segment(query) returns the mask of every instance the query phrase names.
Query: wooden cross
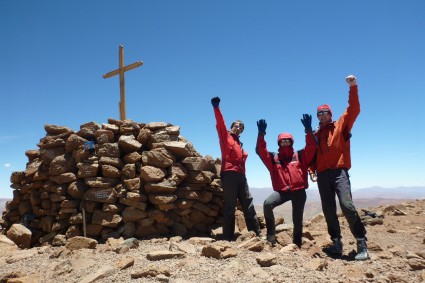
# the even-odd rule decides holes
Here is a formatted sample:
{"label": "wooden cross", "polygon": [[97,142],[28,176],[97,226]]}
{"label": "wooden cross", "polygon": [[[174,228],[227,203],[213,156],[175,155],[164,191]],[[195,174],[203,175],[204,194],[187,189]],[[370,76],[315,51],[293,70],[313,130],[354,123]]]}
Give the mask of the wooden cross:
{"label": "wooden cross", "polygon": [[119,104],[120,120],[125,120],[126,118],[126,109],[125,94],[125,90],[124,73],[127,71],[131,70],[140,66],[143,65],[143,61],[138,61],[129,65],[125,66],[124,65],[124,56],[123,47],[121,44],[119,47],[119,68],[104,75],[103,74],[103,78],[108,78],[116,75],[119,74],[120,82],[120,100]]}

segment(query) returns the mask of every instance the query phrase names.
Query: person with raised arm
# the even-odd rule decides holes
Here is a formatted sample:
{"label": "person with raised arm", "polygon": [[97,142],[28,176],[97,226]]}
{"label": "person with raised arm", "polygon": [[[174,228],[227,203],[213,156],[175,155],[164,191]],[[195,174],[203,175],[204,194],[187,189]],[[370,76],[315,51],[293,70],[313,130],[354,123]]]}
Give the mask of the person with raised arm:
{"label": "person with raised arm", "polygon": [[244,123],[238,119],[231,124],[230,130],[227,130],[224,119],[219,106],[220,102],[220,97],[215,97],[210,100],[213,107],[216,120],[216,127],[218,134],[220,147],[222,156],[221,177],[221,181],[224,193],[224,203],[223,238],[229,241],[233,240],[235,228],[235,214],[237,199],[242,207],[248,231],[254,231],[258,237],[262,237],[260,227],[247,181],[245,168],[245,164],[248,154],[243,148],[243,145],[239,138],[244,130]]}
{"label": "person with raised arm", "polygon": [[329,234],[333,244],[323,250],[328,253],[339,256],[343,255],[343,247],[340,224],[337,216],[336,195],[338,198],[341,209],[348,223],[352,234],[357,240],[357,253],[354,260],[365,260],[369,259],[369,255],[367,246],[366,229],[353,203],[350,180],[348,171],[351,167],[350,144],[351,130],[360,112],[360,106],[358,93],[357,80],[354,75],[350,75],[345,78],[349,86],[348,106],[342,115],[335,121],[332,120],[332,110],[328,104],[324,104],[317,107],[317,117],[319,121],[319,127],[315,134],[318,141],[318,146],[316,158],[312,167],[314,174],[317,178],[318,187],[321,199],[323,212],[326,220]]}
{"label": "person with raised arm", "polygon": [[293,239],[293,243],[301,248],[302,242],[303,218],[304,208],[307,197],[305,190],[308,188],[308,168],[314,157],[316,149],[316,143],[313,136],[311,124],[312,115],[304,114],[301,120],[306,134],[305,138],[306,144],[303,149],[296,151],[293,149],[294,139],[290,133],[283,133],[279,134],[277,140],[278,152],[268,152],[265,139],[267,124],[263,118],[257,122],[258,132],[256,151],[259,156],[269,171],[274,192],[264,201],[263,208],[267,231],[266,239],[273,245],[276,245],[275,226],[275,220],[273,212],[274,208],[288,201],[292,201]]}

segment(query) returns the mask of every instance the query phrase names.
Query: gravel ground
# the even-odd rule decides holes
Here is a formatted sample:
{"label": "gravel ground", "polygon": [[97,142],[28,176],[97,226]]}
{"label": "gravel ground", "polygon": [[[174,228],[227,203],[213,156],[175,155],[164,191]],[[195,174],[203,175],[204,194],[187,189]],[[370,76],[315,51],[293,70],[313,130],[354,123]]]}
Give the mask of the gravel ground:
{"label": "gravel ground", "polygon": [[[181,282],[345,282],[422,282],[425,278],[425,199],[395,206],[388,206],[371,209],[385,214],[384,225],[367,226],[371,259],[363,262],[353,261],[354,240],[343,217],[339,218],[343,232],[344,254],[342,258],[334,259],[321,252],[323,245],[329,242],[323,218],[318,217],[305,224],[305,231],[309,231],[314,238],[311,242],[306,238],[302,248],[287,249],[279,244],[274,247],[262,241],[263,251],[257,252],[238,247],[242,242],[241,237],[230,245],[237,251],[237,256],[224,259],[219,259],[203,256],[201,252],[206,242],[193,240],[182,240],[178,237],[146,240],[141,240],[138,247],[124,252],[115,253],[109,244],[100,244],[94,249],[84,249],[71,251],[63,247],[46,246],[23,250],[1,245],[0,264],[0,283],[7,282],[8,278],[19,277],[20,281],[13,282]],[[148,260],[147,254],[157,251],[170,250],[184,251],[184,257],[160,260]],[[263,267],[257,263],[257,258],[271,253],[275,258],[275,265]],[[116,267],[117,263],[127,259],[135,261],[132,266],[122,269]],[[146,274],[151,273],[152,277],[131,278],[137,271],[142,271]],[[407,213],[407,215],[392,215],[395,208]],[[16,257],[25,255],[29,257],[20,260]]]}

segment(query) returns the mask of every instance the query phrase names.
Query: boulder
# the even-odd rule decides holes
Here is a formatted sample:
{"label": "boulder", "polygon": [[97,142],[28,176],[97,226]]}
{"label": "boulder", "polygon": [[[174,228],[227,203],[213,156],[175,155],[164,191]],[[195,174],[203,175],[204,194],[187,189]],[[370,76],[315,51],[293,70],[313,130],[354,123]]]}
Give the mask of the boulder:
{"label": "boulder", "polygon": [[31,244],[31,240],[32,232],[27,228],[23,225],[19,224],[13,224],[7,232],[6,234],[8,238],[14,242],[19,248],[26,249],[30,248]]}

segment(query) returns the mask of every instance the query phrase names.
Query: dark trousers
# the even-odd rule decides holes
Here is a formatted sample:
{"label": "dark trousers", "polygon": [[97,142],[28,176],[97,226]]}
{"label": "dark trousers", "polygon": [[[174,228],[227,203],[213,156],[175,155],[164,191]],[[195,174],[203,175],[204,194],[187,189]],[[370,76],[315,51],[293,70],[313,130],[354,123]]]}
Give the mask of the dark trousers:
{"label": "dark trousers", "polygon": [[221,177],[224,194],[224,212],[223,235],[226,240],[232,240],[234,235],[235,225],[235,218],[236,202],[238,199],[242,207],[248,231],[254,231],[258,236],[261,232],[260,227],[253,203],[253,199],[249,191],[247,180],[245,175],[237,172],[229,171],[227,172],[223,172]]}
{"label": "dark trousers", "polygon": [[304,189],[291,192],[280,192],[274,191],[264,202],[263,206],[264,216],[266,223],[267,231],[267,235],[275,235],[275,219],[273,211],[274,208],[288,201],[292,201],[292,216],[294,228],[293,233],[293,242],[301,246],[302,236],[303,216],[304,208],[307,196]]}
{"label": "dark trousers", "polygon": [[349,224],[350,229],[355,238],[365,238],[366,231],[364,226],[353,203],[351,191],[351,186],[347,169],[329,169],[317,174],[318,186],[322,204],[322,208],[328,227],[328,232],[331,238],[341,238],[341,232],[337,214],[337,209],[335,195],[338,197],[340,206],[343,213]]}

